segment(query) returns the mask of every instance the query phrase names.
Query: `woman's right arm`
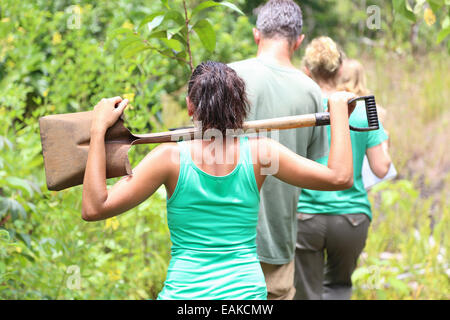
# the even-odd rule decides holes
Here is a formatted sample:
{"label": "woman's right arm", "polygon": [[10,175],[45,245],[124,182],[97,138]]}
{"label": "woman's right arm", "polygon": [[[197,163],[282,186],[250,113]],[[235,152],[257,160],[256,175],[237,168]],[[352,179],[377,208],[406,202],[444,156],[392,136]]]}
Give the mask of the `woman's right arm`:
{"label": "woman's right arm", "polygon": [[339,92],[332,95],[329,100],[331,129],[331,143],[328,162],[328,167],[313,161],[305,158],[298,155],[274,140],[266,139],[264,143],[268,144],[267,149],[270,154],[266,154],[266,157],[270,157],[271,161],[278,161],[279,165],[278,170],[273,176],[289,184],[304,188],[327,191],[349,189],[353,184],[353,162],[351,142],[349,128],[349,113],[353,111],[355,104],[352,105],[349,111],[348,101],[356,95],[346,92]]}
{"label": "woman's right arm", "polygon": [[107,219],[127,211],[135,207],[152,195],[161,185],[166,184],[173,171],[172,167],[177,164],[170,159],[175,159],[178,152],[178,147],[173,143],[169,143],[160,145],[154,149],[133,169],[132,174],[122,178],[113,185],[110,189],[106,189],[106,184],[103,180],[103,186],[104,190],[100,196],[95,194],[95,189],[89,188],[94,182],[89,172],[86,172],[83,188],[82,214],[82,218],[87,221],[95,221]]}

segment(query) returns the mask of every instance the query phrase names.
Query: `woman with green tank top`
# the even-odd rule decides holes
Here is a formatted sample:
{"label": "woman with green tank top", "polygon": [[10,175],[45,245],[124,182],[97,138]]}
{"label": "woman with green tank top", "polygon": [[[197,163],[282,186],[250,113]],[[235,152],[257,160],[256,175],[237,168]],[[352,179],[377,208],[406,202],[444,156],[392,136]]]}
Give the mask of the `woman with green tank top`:
{"label": "woman with green tank top", "polygon": [[[364,248],[370,222],[372,218],[371,209],[361,174],[364,155],[367,154],[371,168],[378,175],[382,177],[387,173],[390,163],[390,157],[382,148],[382,142],[388,139],[380,122],[380,128],[374,131],[364,132],[351,131],[350,135],[352,144],[354,183],[352,187],[345,190],[327,192],[307,189],[302,189],[298,204],[298,231],[295,260],[295,280],[296,294],[294,299],[325,299],[333,300],[350,299],[352,290],[351,275],[355,269],[358,258]],[[343,54],[333,40],[327,37],[315,38],[308,46],[303,59],[306,74],[318,83],[322,90],[324,97],[324,110],[327,109],[329,98],[337,91],[339,74],[343,59]],[[367,127],[367,117],[364,104],[358,104],[349,119],[350,124],[357,127]],[[323,157],[316,161],[326,166],[329,161],[329,157]],[[332,133],[328,129],[329,139]]]}
{"label": "woman with green tank top", "polygon": [[348,188],[352,183],[352,169],[351,148],[348,125],[348,116],[352,109],[346,102],[355,96],[344,92],[333,95],[330,99],[331,137],[332,141],[328,166],[321,165],[295,154],[277,142],[267,138],[226,135],[227,130],[241,129],[247,114],[247,100],[245,94],[245,83],[233,70],[224,64],[215,62],[207,62],[199,65],[194,71],[189,82],[187,102],[189,114],[200,124],[204,135],[202,139],[162,144],[150,152],[133,170],[133,174],[120,180],[110,189],[106,189],[104,136],[107,129],[115,123],[129,102],[118,97],[102,100],[95,106],[91,132],[91,140],[83,187],[82,218],[87,221],[103,220],[124,212],[138,205],[152,195],[163,184],[167,191],[167,217],[172,245],[170,262],[164,287],[158,299],[266,299],[267,293],[263,274],[257,257],[255,240],[259,206],[259,191],[268,173],[267,168],[279,167],[272,174],[284,182],[301,187],[323,190],[337,190]]}

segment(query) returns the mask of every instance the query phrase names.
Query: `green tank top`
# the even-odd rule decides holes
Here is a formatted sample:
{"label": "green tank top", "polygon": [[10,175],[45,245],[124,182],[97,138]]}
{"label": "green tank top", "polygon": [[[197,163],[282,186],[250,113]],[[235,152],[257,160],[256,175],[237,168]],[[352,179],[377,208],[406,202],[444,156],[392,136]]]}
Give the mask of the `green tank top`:
{"label": "green tank top", "polygon": [[[332,215],[365,213],[372,221],[371,206],[369,202],[362,178],[362,166],[365,153],[367,149],[380,144],[388,138],[380,121],[378,130],[366,132],[360,132],[350,131],[352,146],[354,181],[353,186],[349,189],[337,191],[322,191],[303,189],[299,198],[297,210],[299,212],[309,214],[325,214]],[[349,119],[349,124],[358,127],[367,127],[368,125],[364,102],[359,102]],[[316,160],[327,167],[328,161],[328,156]],[[331,140],[331,130],[329,125],[327,128],[329,143]],[[324,109],[327,108],[328,99],[324,99]]]}
{"label": "green tank top", "polygon": [[266,299],[267,295],[265,282],[256,251],[256,231],[259,207],[259,191],[257,186],[247,137],[240,137],[239,160],[234,170],[226,176],[214,176],[206,173],[196,166],[192,160],[189,147],[186,142],[179,142],[180,154],[180,173],[174,193],[167,201],[167,218],[172,245],[171,252],[172,257],[168,269],[166,280],[158,299]]}

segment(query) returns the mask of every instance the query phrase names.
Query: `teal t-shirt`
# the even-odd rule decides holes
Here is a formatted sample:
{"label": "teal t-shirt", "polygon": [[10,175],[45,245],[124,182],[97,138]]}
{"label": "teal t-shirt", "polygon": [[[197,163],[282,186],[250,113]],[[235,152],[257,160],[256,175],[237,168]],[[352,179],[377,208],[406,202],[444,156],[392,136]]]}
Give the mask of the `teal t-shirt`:
{"label": "teal t-shirt", "polygon": [[[322,93],[319,87],[314,81],[299,70],[278,65],[260,58],[254,58],[229,64],[235,70],[239,76],[243,78],[246,84],[246,90],[250,104],[250,112],[247,120],[257,120],[322,112]],[[256,239],[259,259],[265,263],[279,265],[289,263],[294,257],[297,233],[296,212],[300,189],[285,183],[278,179],[269,175],[266,179],[261,190],[261,199]],[[318,159],[328,154],[328,141],[325,127],[309,127],[296,129],[274,131],[270,137],[276,140],[294,152],[304,157],[314,160]]]}
{"label": "teal t-shirt", "polygon": [[[372,220],[371,208],[363,182],[362,177],[362,166],[365,153],[367,149],[379,145],[388,138],[381,123],[378,130],[366,132],[360,132],[350,131],[352,145],[354,178],[354,184],[350,189],[339,191],[320,191],[303,189],[299,198],[297,210],[298,212],[310,214],[329,214],[331,215],[364,213]],[[357,127],[368,127],[364,102],[359,102],[349,119],[350,125]],[[328,165],[328,156],[316,160],[321,164]],[[327,129],[329,142],[330,140],[330,128],[328,125]],[[327,98],[324,102],[325,109],[327,105]]]}

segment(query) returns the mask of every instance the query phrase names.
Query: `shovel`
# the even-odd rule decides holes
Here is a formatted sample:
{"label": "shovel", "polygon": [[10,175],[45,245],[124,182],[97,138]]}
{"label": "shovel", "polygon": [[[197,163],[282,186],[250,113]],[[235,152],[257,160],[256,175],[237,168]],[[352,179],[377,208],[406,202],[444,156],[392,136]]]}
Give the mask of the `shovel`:
{"label": "shovel", "polygon": [[[39,119],[40,132],[47,186],[49,190],[57,191],[82,184],[87,161],[90,141],[90,129],[93,115],[93,111],[45,116]],[[106,163],[106,178],[112,178],[132,174],[131,166],[128,157],[128,150],[132,145],[154,143],[174,142],[183,139],[201,138],[201,133],[198,128],[192,127],[165,132],[145,134],[132,134],[124,125],[124,121],[120,118],[114,125],[107,130],[105,137]],[[328,112],[245,122],[243,126],[244,131],[258,132],[262,130],[277,130],[326,125],[330,125],[330,116]],[[374,95],[351,99],[350,104],[358,100],[365,100],[365,105],[368,121],[368,127],[362,128],[349,127],[353,131],[364,131],[375,130],[379,128]]]}

